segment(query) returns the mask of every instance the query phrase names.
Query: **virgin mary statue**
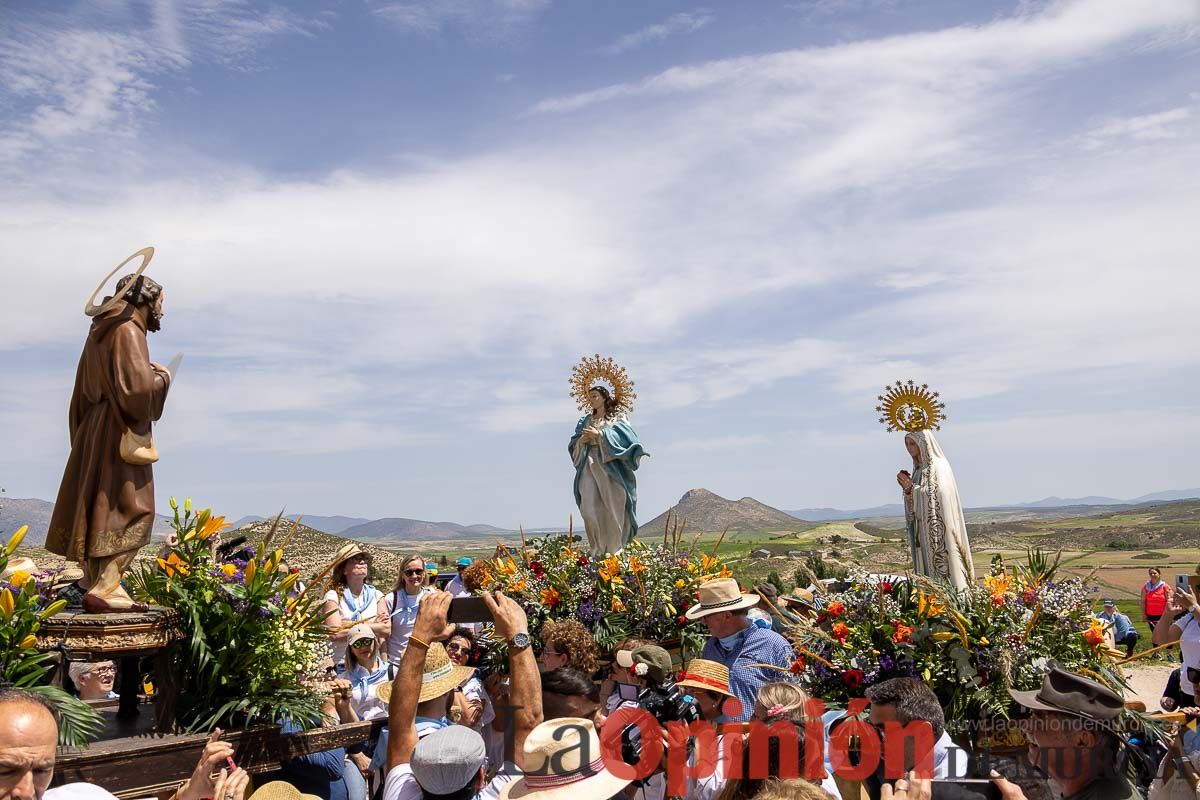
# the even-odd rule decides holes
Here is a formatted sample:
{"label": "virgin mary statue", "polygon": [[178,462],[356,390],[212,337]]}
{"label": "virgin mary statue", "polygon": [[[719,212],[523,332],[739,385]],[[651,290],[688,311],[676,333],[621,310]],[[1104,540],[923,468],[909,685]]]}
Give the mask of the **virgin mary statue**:
{"label": "virgin mary statue", "polygon": [[876,409],[884,413],[880,420],[891,430],[905,430],[905,447],[913,460],[913,471],[901,470],[896,479],[903,491],[908,535],[915,573],[944,580],[960,590],[974,582],[975,577],[965,520],[954,474],[933,432],[944,419],[944,406],[926,386],[917,387],[910,380],[906,385],[899,382],[879,399],[885,402]]}
{"label": "virgin mary statue", "polygon": [[[569,442],[568,450],[575,469],[574,496],[583,519],[591,555],[596,556],[619,553],[637,533],[635,472],[646,453],[626,416],[632,400],[631,383],[624,376],[624,370],[607,359],[601,362],[597,356],[598,365],[585,358],[572,380],[578,398],[582,393],[591,411],[581,417]],[[614,389],[598,384],[586,386],[596,377],[605,377]]]}
{"label": "virgin mary statue", "polygon": [[960,590],[974,582],[975,577],[965,521],[954,474],[932,431],[927,429],[905,434],[905,444],[913,460],[913,472],[901,471],[896,478],[903,489],[906,518],[915,571],[921,574],[946,580]]}

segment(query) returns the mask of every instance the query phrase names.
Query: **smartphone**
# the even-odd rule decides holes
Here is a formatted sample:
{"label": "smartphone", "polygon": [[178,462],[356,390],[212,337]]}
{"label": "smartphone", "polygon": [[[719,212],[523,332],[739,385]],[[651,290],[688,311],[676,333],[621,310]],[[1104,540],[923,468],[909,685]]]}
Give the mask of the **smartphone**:
{"label": "smartphone", "polygon": [[931,800],[1003,800],[998,786],[990,780],[982,778],[944,778],[931,781]]}
{"label": "smartphone", "polygon": [[448,621],[454,623],[468,623],[493,622],[493,616],[483,597],[456,597],[451,600],[448,613]]}
{"label": "smartphone", "polygon": [[1185,590],[1189,590],[1189,576],[1185,574],[1176,574],[1176,584],[1178,588]]}

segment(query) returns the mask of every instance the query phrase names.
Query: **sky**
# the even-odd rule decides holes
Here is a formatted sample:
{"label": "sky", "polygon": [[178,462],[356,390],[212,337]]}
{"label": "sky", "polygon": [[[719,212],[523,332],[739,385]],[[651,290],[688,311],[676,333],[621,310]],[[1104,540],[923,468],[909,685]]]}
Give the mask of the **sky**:
{"label": "sky", "polygon": [[81,307],[97,281],[133,251],[154,245],[150,275],[166,286],[164,329],[149,339],[155,361],[186,355],[156,432],[158,500],[187,495],[232,517],[278,511],[540,527],[565,524],[574,507],[567,442],[579,414],[567,390],[571,367],[585,354],[610,355],[629,370],[639,396],[631,419],[650,454],[638,470],[639,516],[648,521],[695,486],[784,508],[865,506],[899,501],[894,475],[907,461],[901,438],[877,424],[876,396],[888,382],[911,378],[941,391],[949,417],[939,436],[968,507],[1098,493],[1119,498],[1199,485],[1200,299],[1200,4],[1193,0],[943,0],[801,0],[693,4],[673,1],[421,0],[9,2],[0,10],[0,484],[9,497],[54,498],[68,451],[66,408],[88,322]]}

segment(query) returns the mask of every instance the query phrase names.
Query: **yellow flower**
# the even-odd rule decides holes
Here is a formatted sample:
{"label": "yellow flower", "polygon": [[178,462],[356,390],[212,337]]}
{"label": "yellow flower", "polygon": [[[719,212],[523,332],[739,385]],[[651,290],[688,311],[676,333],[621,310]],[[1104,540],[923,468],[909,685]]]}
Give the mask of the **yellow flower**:
{"label": "yellow flower", "polygon": [[610,555],[603,563],[599,570],[599,575],[607,582],[618,584],[623,584],[623,580],[619,576],[621,570],[619,562],[615,555]]}
{"label": "yellow flower", "polygon": [[1009,575],[1003,575],[999,576],[985,576],[984,583],[991,595],[993,602],[1002,603],[1005,595],[1011,587],[1012,579]]}
{"label": "yellow flower", "polygon": [[28,531],[28,525],[24,525],[15,532],[5,548],[8,555],[11,555],[18,547]]}
{"label": "yellow flower", "polygon": [[276,588],[276,591],[280,593],[286,593],[291,590],[299,578],[299,573],[291,573],[286,576],[283,579]]}
{"label": "yellow flower", "polygon": [[19,649],[33,649],[36,645],[36,636],[29,634],[19,644]]}
{"label": "yellow flower", "polygon": [[522,578],[509,584],[508,591],[512,593],[521,593],[527,588],[527,579]]}
{"label": "yellow flower", "polygon": [[6,588],[0,591],[0,612],[3,613],[5,620],[11,619],[14,609],[14,601],[12,592]]}
{"label": "yellow flower", "polygon": [[645,571],[646,567],[636,556],[632,556],[629,560],[629,570],[635,574]]}
{"label": "yellow flower", "polygon": [[676,589],[682,589],[685,585],[685,581],[681,578],[676,580],[674,585]]}
{"label": "yellow flower", "polygon": [[16,588],[19,589],[23,588],[32,575],[27,571],[23,570],[17,570],[10,576],[8,580],[11,585]]}
{"label": "yellow flower", "polygon": [[918,596],[918,612],[920,616],[927,617],[934,617],[939,615],[945,611],[945,604],[939,601],[936,596],[932,594],[928,595],[922,590]]}
{"label": "yellow flower", "polygon": [[626,607],[622,600],[618,597],[614,596],[612,599],[611,610],[614,612],[626,611]]}
{"label": "yellow flower", "polygon": [[481,578],[483,587],[484,587],[490,590],[495,583],[495,579],[490,570],[485,567]]}
{"label": "yellow flower", "polygon": [[67,605],[67,600],[61,599],[54,602],[39,614],[39,620],[43,621],[48,618],[51,617],[65,609]]}
{"label": "yellow flower", "polygon": [[717,574],[717,578],[729,578],[733,576],[733,572],[727,567],[723,567]]}
{"label": "yellow flower", "polygon": [[509,576],[513,575],[516,570],[515,560],[511,559],[501,559],[496,562],[497,569],[502,575]]}
{"label": "yellow flower", "polygon": [[552,608],[557,607],[560,602],[560,596],[557,590],[551,586],[542,590],[540,597],[542,605]]}
{"label": "yellow flower", "polygon": [[953,632],[945,631],[932,633],[931,636],[935,641],[948,641],[957,638],[957,634]]}
{"label": "yellow flower", "polygon": [[253,579],[256,572],[256,566],[255,561],[251,560],[246,565],[244,572],[247,584],[249,584]]}
{"label": "yellow flower", "polygon": [[221,570],[226,576],[231,578],[235,575],[237,571],[237,567],[235,565],[228,563],[221,565]]}
{"label": "yellow flower", "polygon": [[214,534],[230,526],[229,524],[225,523],[225,515],[215,517],[207,517],[196,535],[201,541],[206,540]]}
{"label": "yellow flower", "polygon": [[707,573],[717,565],[717,558],[701,553],[701,571]]}

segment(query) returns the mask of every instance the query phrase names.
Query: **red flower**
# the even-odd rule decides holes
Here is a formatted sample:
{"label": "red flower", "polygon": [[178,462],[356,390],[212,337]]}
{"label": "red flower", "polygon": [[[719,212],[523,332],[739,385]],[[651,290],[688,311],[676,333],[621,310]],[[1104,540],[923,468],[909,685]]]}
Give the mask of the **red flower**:
{"label": "red flower", "polygon": [[534,560],[529,563],[529,566],[532,572],[537,576],[542,576],[544,572],[544,567],[541,561]]}
{"label": "red flower", "polygon": [[833,601],[826,607],[826,611],[829,617],[835,619],[841,617],[845,612],[845,605],[840,601]]}
{"label": "red flower", "polygon": [[843,672],[842,679],[846,686],[852,689],[857,689],[861,687],[864,681],[864,674],[861,670],[855,669],[850,669]]}
{"label": "red flower", "polygon": [[815,622],[819,625],[827,621],[829,617],[826,613],[822,612],[818,614]]}
{"label": "red flower", "polygon": [[803,656],[799,656],[791,663],[789,670],[793,675],[799,675],[806,669],[806,661]]}
{"label": "red flower", "polygon": [[677,621],[680,626],[684,626],[688,624],[688,621],[686,617],[681,614],[677,619]]}
{"label": "red flower", "polygon": [[887,581],[882,581],[879,585],[880,590],[885,594],[891,594],[893,591],[893,586],[891,582]]}
{"label": "red flower", "polygon": [[583,566],[588,564],[588,558],[585,556],[581,556],[577,558],[577,565]]}

